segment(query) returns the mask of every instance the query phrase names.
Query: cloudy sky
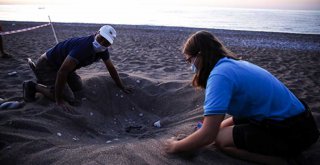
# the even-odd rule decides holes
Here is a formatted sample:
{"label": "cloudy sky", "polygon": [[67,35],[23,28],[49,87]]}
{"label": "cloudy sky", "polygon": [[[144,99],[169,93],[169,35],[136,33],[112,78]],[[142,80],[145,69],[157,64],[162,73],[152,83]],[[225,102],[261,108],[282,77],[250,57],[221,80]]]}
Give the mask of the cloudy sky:
{"label": "cloudy sky", "polygon": [[75,0],[0,0],[0,5],[9,4],[37,4],[41,5],[54,4],[61,5],[82,6],[86,6],[91,7],[105,5],[106,9],[110,7],[128,7],[138,5],[143,6],[147,6],[152,7],[154,5],[158,6],[159,5],[163,6],[167,5],[171,6],[182,6],[180,5],[189,6],[205,6],[212,7],[245,8],[273,9],[295,9],[310,10],[308,9],[315,10],[320,10],[320,0],[91,0],[87,1]]}

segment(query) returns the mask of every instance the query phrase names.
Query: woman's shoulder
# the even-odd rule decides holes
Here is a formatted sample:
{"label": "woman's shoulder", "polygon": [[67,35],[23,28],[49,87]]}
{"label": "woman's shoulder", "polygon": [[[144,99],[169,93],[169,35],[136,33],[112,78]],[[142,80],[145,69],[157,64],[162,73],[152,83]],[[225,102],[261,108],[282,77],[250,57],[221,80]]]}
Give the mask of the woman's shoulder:
{"label": "woman's shoulder", "polygon": [[227,57],[223,57],[225,58],[220,59],[216,65],[215,66],[213,70],[213,72],[216,72],[227,71],[238,66],[239,65],[239,61],[237,60],[232,59]]}
{"label": "woman's shoulder", "polygon": [[213,69],[210,74],[211,78],[212,77],[217,75],[225,77],[229,79],[235,79],[233,78],[238,76],[236,75],[239,75],[239,71],[241,73],[244,67],[242,66],[244,62],[245,63],[247,62],[240,60],[235,60],[230,58],[224,57],[226,58],[222,58]]}

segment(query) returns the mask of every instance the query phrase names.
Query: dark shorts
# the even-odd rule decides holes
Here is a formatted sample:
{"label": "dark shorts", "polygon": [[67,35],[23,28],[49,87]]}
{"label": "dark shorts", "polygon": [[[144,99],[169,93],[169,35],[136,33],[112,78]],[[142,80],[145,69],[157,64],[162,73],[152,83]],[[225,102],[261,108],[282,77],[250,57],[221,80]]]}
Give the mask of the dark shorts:
{"label": "dark shorts", "polygon": [[[53,65],[49,63],[47,59],[43,57],[43,54],[38,60],[36,63],[35,72],[36,77],[37,79],[37,83],[45,85],[52,89],[54,89],[56,79],[58,70],[59,68],[54,67]],[[63,92],[65,97],[69,100],[73,100],[74,98],[73,92],[81,90],[83,87],[81,77],[74,72],[70,72],[68,76],[67,83]]]}
{"label": "dark shorts", "polygon": [[307,105],[305,105],[306,109],[304,112],[296,116],[291,117],[282,121],[266,120],[260,121],[256,121],[244,119],[234,119],[235,127],[234,125],[233,134],[234,143],[237,148],[243,149],[252,152],[267,155],[274,156],[289,157],[296,156],[316,142],[319,136],[319,132],[313,117]]}

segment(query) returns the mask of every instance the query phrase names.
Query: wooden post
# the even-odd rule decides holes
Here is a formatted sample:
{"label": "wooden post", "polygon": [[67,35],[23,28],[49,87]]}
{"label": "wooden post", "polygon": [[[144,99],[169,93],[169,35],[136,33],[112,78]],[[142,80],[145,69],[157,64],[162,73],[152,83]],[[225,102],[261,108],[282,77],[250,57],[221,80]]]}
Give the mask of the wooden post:
{"label": "wooden post", "polygon": [[56,35],[55,30],[51,21],[51,19],[49,15],[48,16],[49,20],[53,33],[57,44],[58,44],[58,40]]}

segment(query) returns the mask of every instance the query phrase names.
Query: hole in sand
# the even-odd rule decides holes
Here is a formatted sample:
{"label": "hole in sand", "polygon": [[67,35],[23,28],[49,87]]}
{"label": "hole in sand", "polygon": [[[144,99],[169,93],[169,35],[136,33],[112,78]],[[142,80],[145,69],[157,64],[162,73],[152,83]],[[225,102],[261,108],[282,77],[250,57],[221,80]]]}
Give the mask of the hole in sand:
{"label": "hole in sand", "polygon": [[[75,132],[69,137],[74,136],[80,139],[89,139],[94,140],[99,143],[105,141],[108,143],[122,139],[137,138],[146,138],[151,137],[162,132],[171,126],[174,126],[192,119],[192,115],[199,114],[200,111],[194,112],[198,105],[202,103],[200,100],[202,92],[196,92],[190,85],[190,81],[169,81],[161,82],[156,80],[143,77],[139,77],[124,75],[121,76],[125,84],[133,86],[133,94],[125,94],[118,88],[110,77],[105,75],[91,75],[91,77],[84,78],[85,89],[81,93],[81,98],[82,102],[81,106],[75,107],[75,110],[83,116],[83,120],[86,120],[86,124],[81,126],[73,126],[81,128],[79,132]],[[153,126],[153,122],[164,119],[167,123],[163,123],[161,128],[157,128]]]}

